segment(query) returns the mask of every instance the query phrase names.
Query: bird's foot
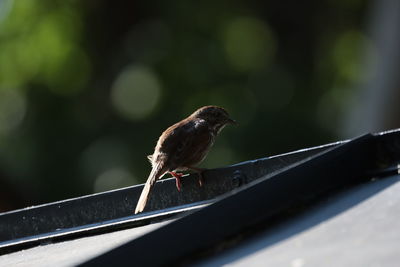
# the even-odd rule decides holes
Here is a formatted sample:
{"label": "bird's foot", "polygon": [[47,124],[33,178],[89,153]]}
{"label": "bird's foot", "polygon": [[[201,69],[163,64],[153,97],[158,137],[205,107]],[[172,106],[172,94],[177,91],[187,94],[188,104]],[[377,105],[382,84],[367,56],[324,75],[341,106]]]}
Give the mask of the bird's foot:
{"label": "bird's foot", "polygon": [[204,181],[203,172],[207,169],[203,168],[199,168],[190,166],[188,167],[187,168],[193,171],[198,174],[198,182],[200,187],[202,187],[204,183]]}
{"label": "bird's foot", "polygon": [[169,173],[173,176],[175,177],[176,181],[176,186],[178,191],[180,192],[181,190],[181,178],[183,175],[182,173],[178,173],[170,171]]}
{"label": "bird's foot", "polygon": [[202,187],[204,183],[204,181],[203,177],[202,172],[201,172],[196,173],[198,174],[198,178],[199,186]]}

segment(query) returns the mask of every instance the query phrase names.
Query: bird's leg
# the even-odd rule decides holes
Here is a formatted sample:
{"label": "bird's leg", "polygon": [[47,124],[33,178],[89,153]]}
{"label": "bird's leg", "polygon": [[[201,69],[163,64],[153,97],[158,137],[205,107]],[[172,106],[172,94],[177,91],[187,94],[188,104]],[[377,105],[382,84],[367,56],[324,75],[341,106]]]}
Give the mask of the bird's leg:
{"label": "bird's leg", "polygon": [[181,178],[183,175],[182,173],[178,173],[171,171],[169,171],[170,174],[175,177],[176,181],[176,186],[178,191],[180,192],[181,190]]}
{"label": "bird's leg", "polygon": [[193,171],[197,173],[199,178],[198,183],[199,181],[199,186],[202,187],[204,183],[203,174],[203,172],[207,169],[203,168],[199,168],[190,166],[187,166],[186,168]]}

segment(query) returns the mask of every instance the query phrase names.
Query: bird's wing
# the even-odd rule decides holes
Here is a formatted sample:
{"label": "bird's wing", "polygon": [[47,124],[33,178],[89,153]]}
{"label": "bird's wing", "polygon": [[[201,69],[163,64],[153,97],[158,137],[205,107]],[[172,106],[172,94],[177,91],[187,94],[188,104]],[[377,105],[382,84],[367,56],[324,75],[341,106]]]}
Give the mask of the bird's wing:
{"label": "bird's wing", "polygon": [[163,141],[162,145],[159,150],[167,154],[168,156],[168,162],[172,165],[176,166],[171,166],[171,169],[178,167],[176,163],[180,163],[185,155],[190,149],[194,142],[195,135],[196,129],[193,121],[181,121],[177,126],[170,129],[169,133]]}
{"label": "bird's wing", "polygon": [[179,127],[174,127],[170,133],[167,138],[164,139],[161,148],[160,146],[160,151],[168,152],[168,161],[172,170],[180,167],[184,167],[187,165],[197,164],[200,159],[198,150],[204,150],[204,146],[208,146],[208,145],[212,138],[209,133],[208,128],[205,122],[194,121],[190,120],[180,124]]}

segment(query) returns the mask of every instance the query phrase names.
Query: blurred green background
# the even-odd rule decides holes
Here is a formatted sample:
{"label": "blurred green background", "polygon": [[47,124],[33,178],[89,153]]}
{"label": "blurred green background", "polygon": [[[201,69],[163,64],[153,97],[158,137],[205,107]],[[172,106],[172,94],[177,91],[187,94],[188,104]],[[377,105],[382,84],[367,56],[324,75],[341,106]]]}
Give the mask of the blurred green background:
{"label": "blurred green background", "polygon": [[224,106],[239,123],[238,127],[227,127],[221,134],[209,156],[202,166],[212,168],[331,142],[341,138],[339,129],[344,115],[352,104],[352,100],[364,79],[361,69],[363,57],[367,54],[373,55],[374,47],[366,31],[367,0],[291,1],[152,1],[0,0],[0,211],[7,210],[99,192],[143,182],[151,169],[145,155],[151,154],[159,135],[165,128],[188,115],[198,107],[211,104]]}

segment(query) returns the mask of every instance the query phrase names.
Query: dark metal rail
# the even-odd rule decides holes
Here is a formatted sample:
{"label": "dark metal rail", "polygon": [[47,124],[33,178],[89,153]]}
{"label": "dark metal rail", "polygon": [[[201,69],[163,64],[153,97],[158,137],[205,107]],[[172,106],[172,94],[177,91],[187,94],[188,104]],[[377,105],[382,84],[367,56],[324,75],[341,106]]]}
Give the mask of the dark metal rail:
{"label": "dark metal rail", "polygon": [[134,215],[133,211],[142,189],[144,185],[139,185],[97,194],[75,198],[8,212],[0,214],[0,254],[39,244],[107,231],[111,231],[123,228],[139,226],[162,220],[181,213],[196,209],[206,202],[210,202],[216,197],[240,187],[257,179],[317,153],[334,147],[344,142],[340,142],[297,151],[276,156],[249,161],[223,168],[207,170],[204,174],[204,187],[199,187],[196,175],[186,175],[182,181],[182,192],[177,192],[174,179],[165,179],[157,182],[146,209],[142,214]]}
{"label": "dark metal rail", "polygon": [[[307,203],[335,190],[346,188],[381,175],[385,176],[398,169],[398,165],[400,158],[400,131],[393,131],[375,135],[368,134],[337,146],[332,146],[319,152],[271,173],[266,173],[259,179],[231,193],[227,193],[223,198],[213,204],[155,230],[130,242],[85,263],[81,266],[129,266],[133,263],[137,266],[157,266],[161,265],[174,266],[187,262],[193,255],[214,246],[228,237],[240,234],[242,230],[267,220],[302,203]],[[248,163],[254,170],[263,168],[255,163]]]}
{"label": "dark metal rail", "polygon": [[[233,194],[248,186],[252,187],[258,181],[277,176],[281,173],[319,157],[323,154],[329,154],[342,147],[352,146],[355,141],[350,142],[345,141],[297,151],[281,155],[241,163],[224,168],[209,170],[204,173],[205,183],[203,187],[198,186],[196,174],[187,176],[183,179],[183,189],[181,193],[176,191],[174,179],[166,179],[158,182],[152,195],[145,213],[134,215],[132,214],[143,185],[135,186],[103,193],[72,199],[0,214],[0,254],[39,244],[105,232],[130,227],[139,226],[196,210],[214,201],[216,197],[225,194]],[[375,143],[380,143],[374,149],[374,164],[379,162],[379,168],[385,166],[391,161],[389,156],[398,160],[399,142],[399,131],[393,131],[372,136],[368,135],[368,147]]]}

